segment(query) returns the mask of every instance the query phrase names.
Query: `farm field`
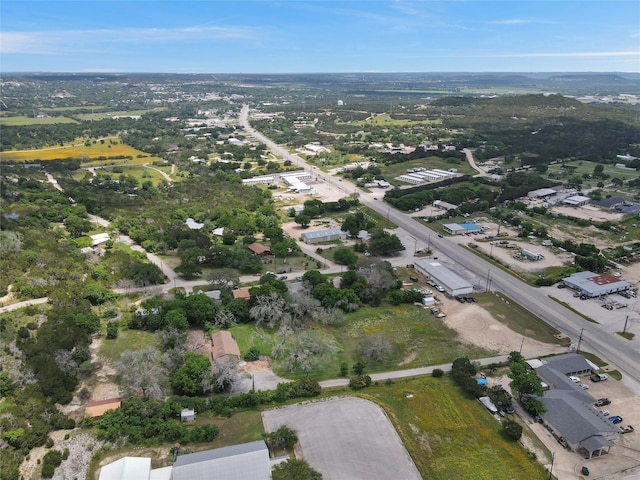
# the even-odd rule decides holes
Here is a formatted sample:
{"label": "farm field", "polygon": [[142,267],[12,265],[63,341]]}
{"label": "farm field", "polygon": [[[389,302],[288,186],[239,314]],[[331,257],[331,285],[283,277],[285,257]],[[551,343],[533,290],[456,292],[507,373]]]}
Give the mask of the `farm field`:
{"label": "farm field", "polygon": [[501,426],[478,402],[467,397],[447,378],[422,377],[418,379],[399,381],[369,389],[362,396],[376,402],[384,408],[423,477],[436,480],[471,478],[483,480],[518,479],[543,479],[546,472],[540,464],[526,452],[519,443],[508,440],[501,434]]}
{"label": "farm field", "polygon": [[79,123],[75,120],[64,116],[58,116],[38,118],[22,116],[16,116],[10,117],[0,116],[0,126],[17,126],[40,125],[44,125],[60,123]]}
{"label": "farm field", "polygon": [[83,143],[69,146],[62,146],[50,147],[33,150],[11,151],[0,152],[0,161],[27,162],[39,161],[60,160],[71,158],[79,158],[84,157],[93,161],[88,162],[88,166],[94,166],[104,164],[107,159],[112,163],[115,159],[108,157],[134,157],[130,160],[122,158],[117,160],[128,160],[128,163],[149,163],[158,160],[157,157],[151,157],[147,154],[141,151],[119,142],[110,143],[109,139],[105,139],[105,143],[97,142],[87,146]]}

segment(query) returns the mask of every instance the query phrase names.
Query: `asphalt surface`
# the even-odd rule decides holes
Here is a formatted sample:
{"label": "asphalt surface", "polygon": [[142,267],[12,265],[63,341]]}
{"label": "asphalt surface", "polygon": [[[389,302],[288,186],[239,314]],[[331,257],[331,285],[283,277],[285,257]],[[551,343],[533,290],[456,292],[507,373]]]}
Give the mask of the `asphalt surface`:
{"label": "asphalt surface", "polygon": [[299,447],[296,451],[297,456],[305,459],[312,467],[320,472],[325,480],[354,480],[358,479],[377,480],[399,479],[404,480],[418,480],[422,478],[394,428],[382,408],[370,401],[354,397],[345,397],[305,403],[263,412],[263,421],[269,433],[284,425],[296,431],[299,439]]}

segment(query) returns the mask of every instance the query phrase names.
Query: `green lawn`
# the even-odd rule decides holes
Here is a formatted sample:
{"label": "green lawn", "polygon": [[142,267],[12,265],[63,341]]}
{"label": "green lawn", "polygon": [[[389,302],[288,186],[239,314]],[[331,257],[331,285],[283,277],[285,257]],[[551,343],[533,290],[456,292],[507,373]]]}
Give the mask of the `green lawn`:
{"label": "green lawn", "polygon": [[123,352],[130,350],[137,351],[145,348],[150,345],[159,346],[159,343],[152,332],[125,329],[119,331],[117,339],[104,339],[100,352],[101,357],[112,363],[118,362]]}
{"label": "green lawn", "polygon": [[[502,434],[500,425],[477,401],[467,397],[447,378],[422,377],[414,380],[401,381],[368,389],[361,395],[381,405],[388,414],[423,478],[432,480],[469,479],[483,480],[544,479],[547,472],[518,443],[506,439]],[[409,392],[413,398],[405,397]]]}

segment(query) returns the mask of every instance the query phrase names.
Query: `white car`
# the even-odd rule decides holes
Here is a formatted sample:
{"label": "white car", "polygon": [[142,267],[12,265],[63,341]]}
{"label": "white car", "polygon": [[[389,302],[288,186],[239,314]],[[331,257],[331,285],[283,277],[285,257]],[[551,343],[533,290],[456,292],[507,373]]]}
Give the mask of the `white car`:
{"label": "white car", "polygon": [[443,286],[439,285],[437,285],[436,288],[439,292],[445,292],[445,288]]}
{"label": "white car", "polygon": [[580,382],[580,378],[575,376],[569,376],[569,379],[574,383],[578,383]]}
{"label": "white car", "polygon": [[425,295],[431,295],[433,294],[432,290],[428,289],[424,289],[419,292]]}
{"label": "white car", "polygon": [[617,272],[613,273],[614,278],[615,277],[619,277],[617,278],[621,277],[622,274],[620,272]]}
{"label": "white car", "polygon": [[584,390],[590,389],[588,385],[583,383],[584,384],[580,384],[579,387]]}
{"label": "white car", "polygon": [[599,413],[604,416],[609,416],[610,414],[610,412],[608,410],[604,409],[602,411],[601,409]]}

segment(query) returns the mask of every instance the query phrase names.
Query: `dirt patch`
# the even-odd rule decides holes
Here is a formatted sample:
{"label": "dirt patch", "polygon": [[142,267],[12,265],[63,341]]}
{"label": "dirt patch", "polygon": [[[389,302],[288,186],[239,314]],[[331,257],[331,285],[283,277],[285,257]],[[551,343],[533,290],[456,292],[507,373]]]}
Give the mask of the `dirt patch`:
{"label": "dirt patch", "polygon": [[566,353],[566,348],[526,338],[510,329],[496,319],[487,311],[477,304],[461,303],[445,297],[440,299],[443,304],[442,310],[448,315],[442,319],[447,326],[457,331],[462,342],[475,345],[504,354],[522,349],[524,356],[528,353],[557,351],[559,353]]}
{"label": "dirt patch", "polygon": [[415,352],[410,352],[399,364],[398,362],[398,366],[401,366],[406,365],[410,363],[417,358],[417,353]]}

